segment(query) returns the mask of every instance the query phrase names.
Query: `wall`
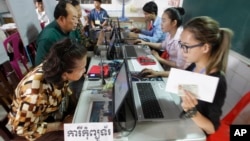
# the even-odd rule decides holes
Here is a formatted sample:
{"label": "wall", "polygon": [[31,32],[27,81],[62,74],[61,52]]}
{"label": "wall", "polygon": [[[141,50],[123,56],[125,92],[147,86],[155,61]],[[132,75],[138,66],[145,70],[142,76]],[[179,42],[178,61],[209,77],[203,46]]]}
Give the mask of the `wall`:
{"label": "wall", "polygon": [[[170,7],[168,4],[168,0],[124,0],[127,1],[125,7],[125,16],[128,17],[141,17],[145,16],[143,14],[142,8],[144,4],[150,1],[154,1],[157,3],[158,7],[158,15],[161,16],[163,12],[166,8]],[[122,14],[122,5],[120,1],[123,1],[121,0],[112,0],[112,4],[102,4],[101,7],[102,7],[108,11],[108,14],[112,17],[120,17]],[[92,4],[81,4],[81,6],[85,9],[90,10],[94,8],[94,5]],[[183,0],[180,0],[180,5],[182,5]]]}
{"label": "wall", "polygon": [[2,14],[4,14],[8,12],[9,12],[8,8],[6,4],[6,1],[4,0],[0,0],[0,24],[4,24],[4,20]]}
{"label": "wall", "polygon": [[3,13],[8,12],[8,7],[7,9],[6,1],[4,0],[0,0],[0,13]]}
{"label": "wall", "polygon": [[[249,59],[248,62],[244,61],[240,61],[243,60],[242,56],[238,54],[238,53],[234,51],[230,51],[230,54],[228,62],[228,66],[226,74],[226,77],[228,86],[227,95],[225,103],[223,107],[223,116],[227,114],[231,109],[240,99],[246,92],[250,91],[250,69],[249,65],[245,65],[247,64],[245,63],[250,64],[250,63]],[[237,123],[249,123],[250,125],[250,106],[248,106],[235,121]]]}

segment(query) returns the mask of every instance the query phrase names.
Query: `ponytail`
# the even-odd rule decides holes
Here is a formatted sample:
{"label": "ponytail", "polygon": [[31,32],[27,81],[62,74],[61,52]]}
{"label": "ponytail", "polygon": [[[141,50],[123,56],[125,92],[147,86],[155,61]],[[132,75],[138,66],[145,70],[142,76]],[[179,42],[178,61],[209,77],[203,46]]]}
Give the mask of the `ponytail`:
{"label": "ponytail", "polygon": [[233,34],[233,31],[227,28],[220,28],[220,30],[218,38],[218,45],[217,47],[213,46],[212,47],[211,55],[209,61],[206,71],[207,73],[211,72],[212,69],[217,68],[219,70],[223,71],[225,73],[226,71],[228,59],[229,50],[231,46],[231,42]]}

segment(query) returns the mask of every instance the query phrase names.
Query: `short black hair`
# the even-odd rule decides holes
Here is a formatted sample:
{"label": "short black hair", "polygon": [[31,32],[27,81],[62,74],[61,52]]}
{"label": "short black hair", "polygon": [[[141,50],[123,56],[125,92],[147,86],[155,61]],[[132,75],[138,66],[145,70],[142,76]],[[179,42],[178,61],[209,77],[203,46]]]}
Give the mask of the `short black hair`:
{"label": "short black hair", "polygon": [[79,1],[76,0],[72,0],[71,4],[74,6],[80,5]]}
{"label": "short black hair", "polygon": [[157,4],[153,1],[151,1],[147,3],[143,6],[143,11],[147,12],[148,13],[154,13],[156,16],[158,13],[158,8]]}
{"label": "short black hair", "polygon": [[72,4],[70,2],[66,1],[59,1],[55,8],[54,13],[54,18],[57,19],[61,16],[67,17],[68,13],[66,9],[66,5],[68,4]]}
{"label": "short black hair", "polygon": [[98,2],[101,3],[103,2],[100,0],[93,0]]}
{"label": "short black hair", "polygon": [[35,2],[43,2],[43,0],[35,0]]}

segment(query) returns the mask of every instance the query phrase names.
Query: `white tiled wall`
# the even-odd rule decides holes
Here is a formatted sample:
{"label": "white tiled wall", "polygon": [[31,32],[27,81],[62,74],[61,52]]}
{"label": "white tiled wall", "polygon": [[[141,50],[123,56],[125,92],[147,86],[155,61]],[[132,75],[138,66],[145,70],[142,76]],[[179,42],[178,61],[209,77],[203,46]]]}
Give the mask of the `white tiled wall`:
{"label": "white tiled wall", "polygon": [[[250,65],[249,67],[250,62],[249,59],[241,59],[241,56],[235,52],[234,51],[230,51],[229,59],[228,62],[228,66],[226,74],[227,83],[228,87],[226,100],[224,105],[223,108],[223,116],[221,117],[224,117],[231,109],[240,99],[246,92],[250,91]],[[246,107],[240,115],[235,121],[235,123],[250,123],[250,103],[249,106]],[[243,60],[245,61],[240,61]]]}

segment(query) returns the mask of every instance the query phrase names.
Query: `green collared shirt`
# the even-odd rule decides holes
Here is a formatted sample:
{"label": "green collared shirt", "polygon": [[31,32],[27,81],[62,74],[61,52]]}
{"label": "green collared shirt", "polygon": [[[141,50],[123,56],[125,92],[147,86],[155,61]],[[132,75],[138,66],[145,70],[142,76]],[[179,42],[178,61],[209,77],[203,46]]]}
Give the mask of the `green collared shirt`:
{"label": "green collared shirt", "polygon": [[60,28],[57,22],[55,20],[52,22],[43,29],[40,33],[37,39],[36,43],[37,47],[37,51],[35,59],[35,64],[36,66],[43,62],[43,61],[45,57],[49,51],[52,45],[58,41],[64,38],[69,37],[73,39],[77,39],[77,41],[80,37],[79,33],[75,30],[68,33],[64,33]]}

